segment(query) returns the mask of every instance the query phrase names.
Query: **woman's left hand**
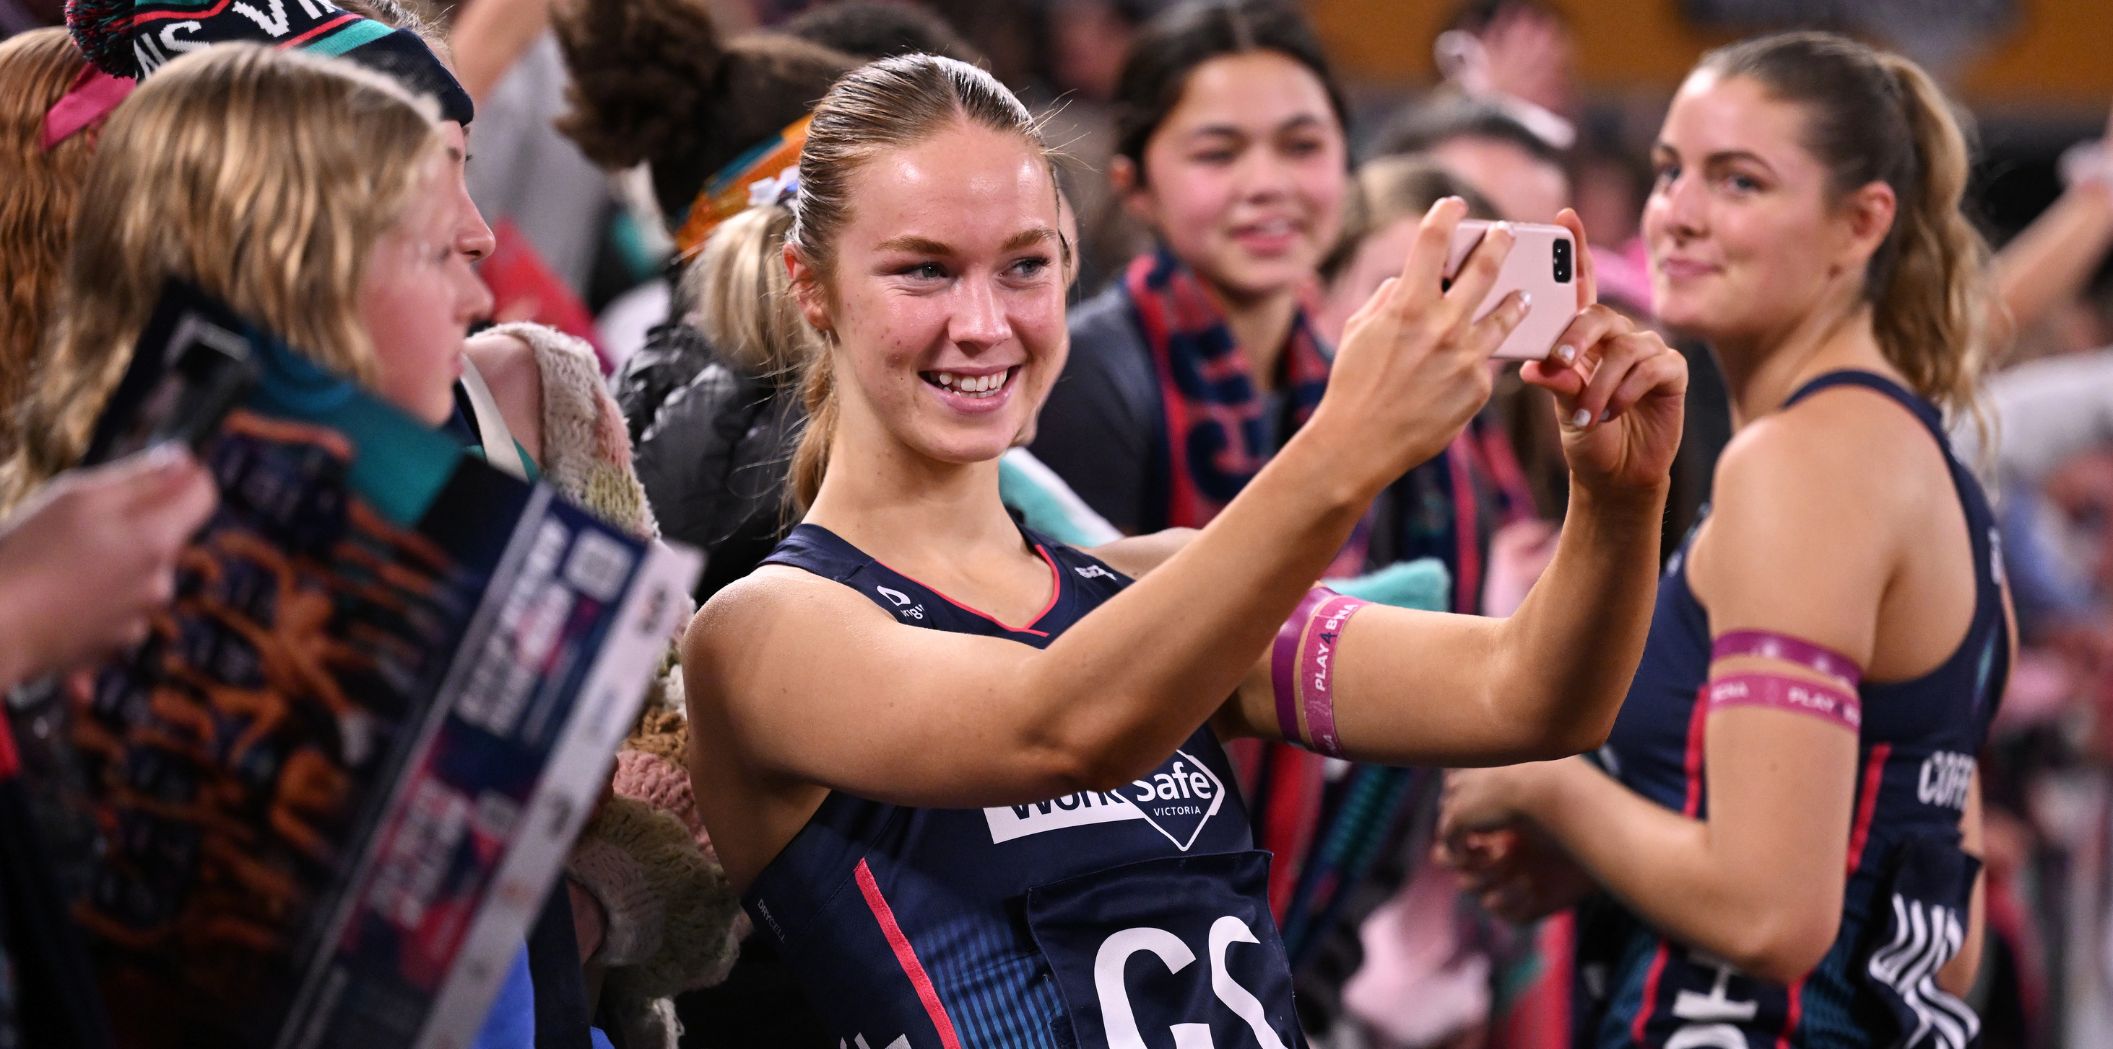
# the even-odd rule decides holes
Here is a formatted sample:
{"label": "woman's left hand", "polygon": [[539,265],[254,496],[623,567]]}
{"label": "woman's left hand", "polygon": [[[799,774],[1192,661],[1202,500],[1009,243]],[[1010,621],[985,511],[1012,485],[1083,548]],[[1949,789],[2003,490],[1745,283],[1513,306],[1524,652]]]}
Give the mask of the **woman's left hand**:
{"label": "woman's left hand", "polygon": [[1556,401],[1566,459],[1577,482],[1594,490],[1655,488],[1666,484],[1681,436],[1687,377],[1686,361],[1656,333],[1639,327],[1630,318],[1597,302],[1593,263],[1577,213],[1565,208],[1557,221],[1572,231],[1577,246],[1580,311],[1557,341],[1557,351],[1546,360],[1527,363],[1521,373],[1525,381],[1552,391]]}

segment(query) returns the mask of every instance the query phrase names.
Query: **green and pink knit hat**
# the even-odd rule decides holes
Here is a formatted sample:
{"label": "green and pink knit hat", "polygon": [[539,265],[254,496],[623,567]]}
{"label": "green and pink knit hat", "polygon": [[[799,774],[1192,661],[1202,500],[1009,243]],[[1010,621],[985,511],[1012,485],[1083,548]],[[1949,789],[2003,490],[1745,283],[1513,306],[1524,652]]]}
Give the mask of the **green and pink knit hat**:
{"label": "green and pink knit hat", "polygon": [[339,8],[325,0],[67,0],[67,25],[78,47],[93,64],[114,76],[141,79],[178,55],[226,42],[249,41],[343,58],[395,78],[413,91],[436,97],[444,118],[468,124],[474,114],[473,102],[457,80],[413,31],[391,27]]}

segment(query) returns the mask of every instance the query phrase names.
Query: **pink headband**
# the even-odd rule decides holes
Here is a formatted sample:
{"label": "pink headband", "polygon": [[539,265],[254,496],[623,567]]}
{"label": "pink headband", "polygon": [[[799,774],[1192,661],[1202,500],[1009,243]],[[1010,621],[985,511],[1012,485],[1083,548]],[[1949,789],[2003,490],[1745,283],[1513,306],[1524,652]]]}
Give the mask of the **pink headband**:
{"label": "pink headband", "polygon": [[83,69],[67,92],[47,111],[42,132],[42,148],[48,152],[67,138],[99,123],[137,86],[133,79],[113,76],[91,65]]}

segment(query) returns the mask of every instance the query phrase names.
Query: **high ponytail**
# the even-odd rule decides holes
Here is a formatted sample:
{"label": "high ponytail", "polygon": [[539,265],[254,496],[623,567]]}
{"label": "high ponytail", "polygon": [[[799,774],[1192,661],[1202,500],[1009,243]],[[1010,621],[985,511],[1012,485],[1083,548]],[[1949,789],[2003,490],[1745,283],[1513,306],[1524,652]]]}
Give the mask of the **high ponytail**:
{"label": "high ponytail", "polygon": [[1968,132],[1951,103],[1924,71],[1907,59],[1831,33],[1795,32],[1757,38],[1710,52],[1697,68],[1754,80],[1776,98],[1799,106],[1806,112],[1804,144],[1831,173],[1831,190],[1842,196],[1877,181],[1892,188],[1898,205],[1891,229],[1868,265],[1865,289],[1881,350],[1914,390],[1956,415],[1974,413],[1979,380],[1990,355],[1986,243],[1960,210],[1971,164]]}
{"label": "high ponytail", "polygon": [[674,297],[684,321],[699,330],[717,353],[747,375],[771,378],[789,387],[814,355],[817,338],[795,304],[783,259],[784,239],[792,224],[791,210],[780,203],[751,207],[726,220],[711,232],[696,258],[684,268]]}

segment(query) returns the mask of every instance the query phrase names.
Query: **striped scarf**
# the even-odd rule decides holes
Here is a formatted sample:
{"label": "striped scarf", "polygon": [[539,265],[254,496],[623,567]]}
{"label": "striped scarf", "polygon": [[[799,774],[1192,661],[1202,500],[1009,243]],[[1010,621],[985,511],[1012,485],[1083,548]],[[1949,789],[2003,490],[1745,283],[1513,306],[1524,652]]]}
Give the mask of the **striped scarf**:
{"label": "striped scarf", "polygon": [[1280,358],[1277,388],[1285,400],[1282,416],[1272,428],[1247,355],[1235,342],[1221,311],[1199,278],[1169,253],[1163,250],[1134,259],[1122,278],[1158,375],[1164,410],[1168,484],[1164,523],[1168,527],[1201,527],[1215,517],[1259,471],[1281,443],[1310,417],[1325,387],[1331,356],[1310,324],[1305,306],[1298,312]]}
{"label": "striped scarf", "polygon": [[[1311,327],[1306,304],[1297,312],[1277,367],[1282,415],[1271,421],[1268,402],[1257,388],[1250,358],[1235,341],[1218,306],[1194,272],[1164,250],[1134,259],[1124,275],[1125,286],[1158,376],[1166,423],[1167,483],[1164,526],[1201,528],[1229,504],[1289,436],[1310,417],[1324,390],[1331,356]],[[1235,739],[1226,743],[1252,804],[1257,842],[1280,857],[1271,870],[1269,894],[1273,912],[1283,925],[1307,855],[1322,801],[1324,758],[1287,744]],[[1331,567],[1331,576],[1360,572],[1365,548],[1361,530]]]}

